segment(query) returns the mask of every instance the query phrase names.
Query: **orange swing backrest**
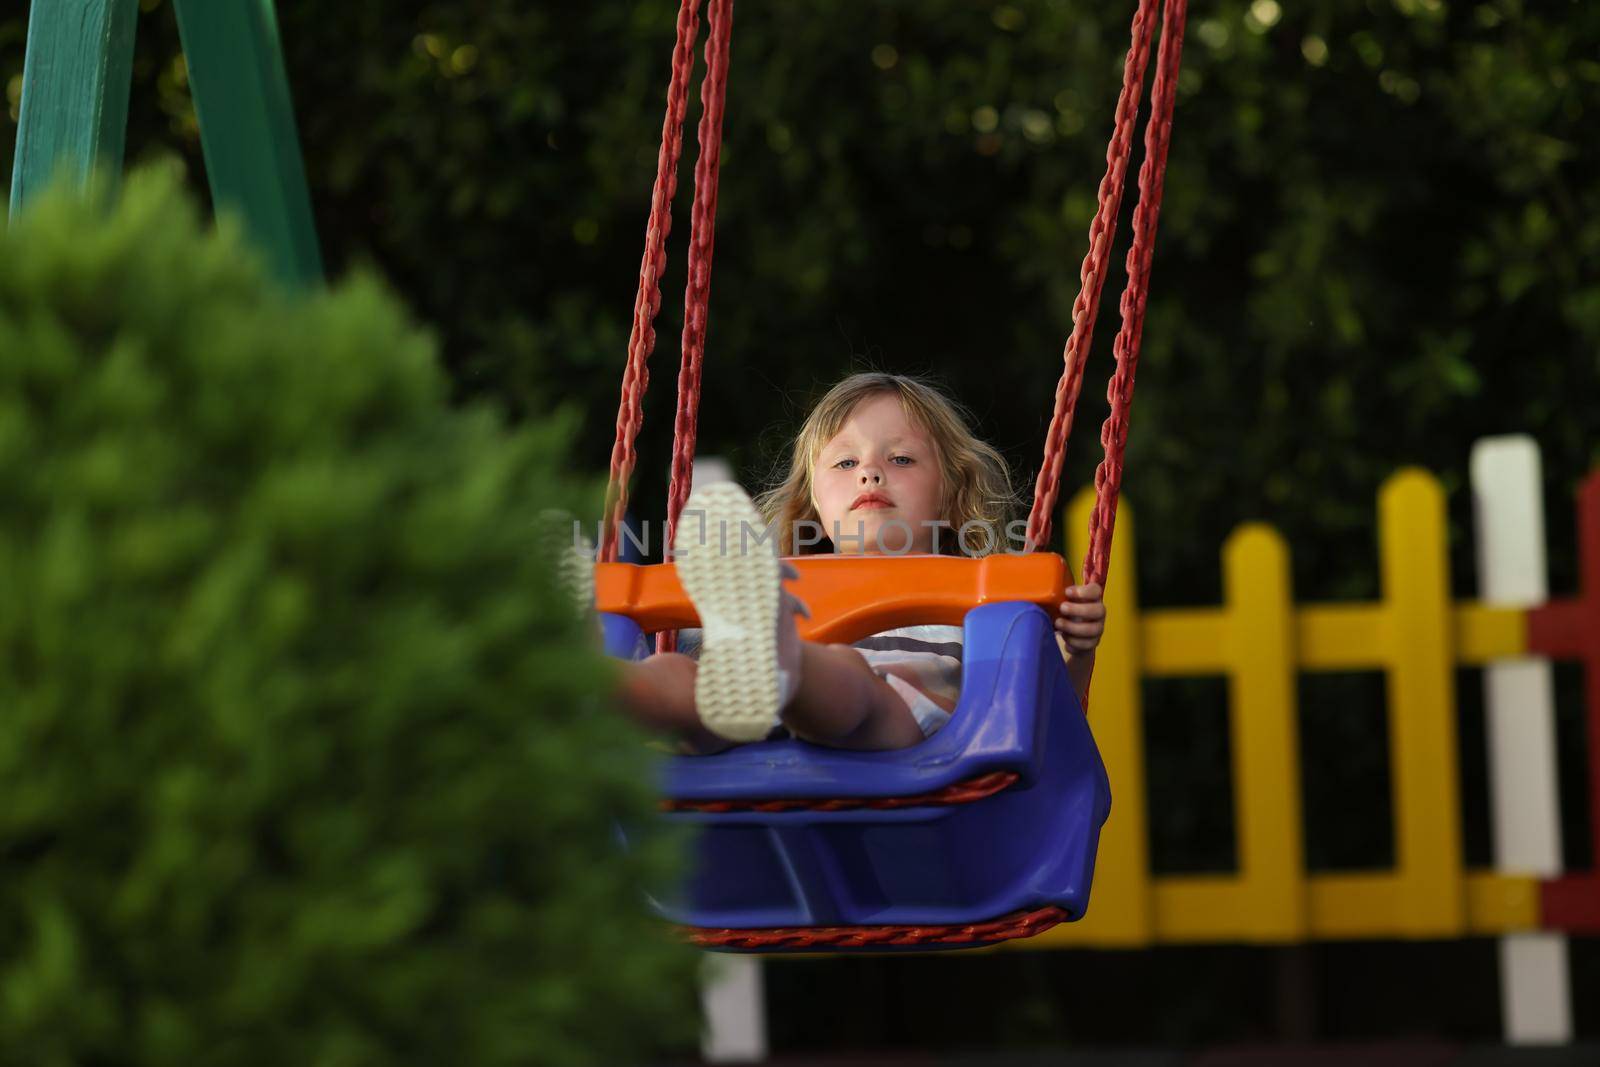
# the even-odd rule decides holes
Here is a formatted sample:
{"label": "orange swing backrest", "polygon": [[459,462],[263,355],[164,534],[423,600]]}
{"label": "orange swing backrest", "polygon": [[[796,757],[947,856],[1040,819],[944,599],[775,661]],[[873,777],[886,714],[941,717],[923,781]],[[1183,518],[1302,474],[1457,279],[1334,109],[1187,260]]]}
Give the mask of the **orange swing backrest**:
{"label": "orange swing backrest", "polygon": [[[800,577],[785,584],[811,611],[811,619],[797,619],[800,636],[811,641],[848,643],[888,629],[919,624],[962,624],[967,611],[981,604],[1017,601],[1034,603],[1053,615],[1071,578],[1062,555],[1036,552],[975,558],[929,555],[886,557],[827,555],[785,557],[797,568]],[[621,614],[635,620],[646,633],[699,626],[699,619],[678,578],[674,564],[597,563],[596,568],[596,606],[599,611]]]}

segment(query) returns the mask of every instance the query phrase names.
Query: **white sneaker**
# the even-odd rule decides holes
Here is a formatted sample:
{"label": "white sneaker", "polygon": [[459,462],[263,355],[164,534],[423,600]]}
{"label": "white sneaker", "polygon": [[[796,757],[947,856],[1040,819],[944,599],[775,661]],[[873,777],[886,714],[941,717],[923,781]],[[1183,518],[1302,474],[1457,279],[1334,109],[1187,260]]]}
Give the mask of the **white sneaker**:
{"label": "white sneaker", "polygon": [[695,700],[702,723],[716,735],[737,742],[759,741],[768,735],[798,686],[801,647],[794,620],[796,611],[810,617],[804,604],[782,589],[782,578],[798,576],[792,566],[780,561],[770,538],[757,542],[766,529],[749,497],[735,483],[721,482],[693,490],[678,526],[674,554],[679,579],[701,618],[702,645],[696,677]]}
{"label": "white sneaker", "polygon": [[540,544],[541,550],[553,556],[557,581],[571,599],[575,610],[586,626],[603,634],[603,628],[595,608],[595,587],[594,570],[596,555],[593,543],[576,526],[575,521],[569,513],[555,509],[548,509],[541,513]]}

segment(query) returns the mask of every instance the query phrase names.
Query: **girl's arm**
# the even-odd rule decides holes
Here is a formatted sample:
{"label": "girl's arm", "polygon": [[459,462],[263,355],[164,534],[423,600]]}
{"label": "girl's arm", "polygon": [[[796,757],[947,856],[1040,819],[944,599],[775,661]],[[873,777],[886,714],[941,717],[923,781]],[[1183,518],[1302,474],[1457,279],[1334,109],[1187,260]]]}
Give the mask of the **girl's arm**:
{"label": "girl's arm", "polygon": [[1093,670],[1095,654],[1092,650],[1085,653],[1069,654],[1066,659],[1067,672],[1081,705],[1085,704],[1091,675]]}
{"label": "girl's arm", "polygon": [[1105,610],[1102,588],[1097,582],[1069,587],[1061,604],[1055,626],[1065,656],[1068,673],[1081,703],[1085,701],[1094,664],[1095,651],[1104,633]]}

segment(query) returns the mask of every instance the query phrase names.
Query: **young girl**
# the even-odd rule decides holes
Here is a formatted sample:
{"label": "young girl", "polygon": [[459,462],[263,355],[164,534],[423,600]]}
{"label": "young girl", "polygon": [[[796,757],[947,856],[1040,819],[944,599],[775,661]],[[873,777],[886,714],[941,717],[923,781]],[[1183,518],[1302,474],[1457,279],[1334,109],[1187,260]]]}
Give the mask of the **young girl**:
{"label": "young girl", "polygon": [[[879,633],[850,645],[807,642],[798,638],[793,615],[810,613],[781,583],[797,573],[755,537],[774,526],[778,554],[826,553],[984,555],[1006,549],[1008,515],[1015,501],[1005,462],[996,450],[974,437],[956,406],[938,390],[915,377],[859,372],[835,385],[808,416],[795,442],[787,475],[753,504],[737,486],[727,482],[694,489],[679,521],[674,552],[680,578],[702,619],[703,629],[681,631],[680,652],[657,654],[623,667],[624,706],[646,726],[676,734],[688,752],[709,753],[783,732],[817,744],[868,751],[915,745],[947,723],[959,697],[962,627],[943,625],[910,626]],[[1098,584],[1069,587],[1055,623],[1080,700],[1084,696],[1106,616]]]}

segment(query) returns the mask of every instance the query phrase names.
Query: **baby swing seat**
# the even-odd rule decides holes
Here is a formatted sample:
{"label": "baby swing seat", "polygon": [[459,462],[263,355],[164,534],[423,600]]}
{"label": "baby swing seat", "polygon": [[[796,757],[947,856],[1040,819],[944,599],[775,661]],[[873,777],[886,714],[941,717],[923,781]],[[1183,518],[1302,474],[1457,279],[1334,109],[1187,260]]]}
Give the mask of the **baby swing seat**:
{"label": "baby swing seat", "polygon": [[[1062,557],[1040,553],[975,560],[930,557],[875,561],[837,557],[794,557],[802,576],[790,587],[813,608],[802,635],[828,641],[900,625],[912,611],[924,622],[960,619],[965,632],[962,693],[950,723],[911,749],[874,752],[845,751],[794,740],[763,741],[709,756],[678,756],[665,761],[662,788],[667,819],[696,827],[693,873],[675,899],[653,901],[660,914],[687,927],[702,946],[736,951],[965,946],[1021,937],[1083,915],[1087,905],[1099,832],[1111,803],[1106,773],[1059,651],[1049,614],[1033,601],[1060,602]],[[597,575],[602,609],[632,598],[629,614],[604,613],[608,652],[633,659],[647,652],[638,618],[682,617],[686,599],[669,613],[640,604],[637,572],[676,586],[670,565],[599,564]],[[841,620],[840,602],[861,597],[862,588],[902,590]],[[952,587],[977,578],[964,597]]]}
{"label": "baby swing seat", "polygon": [[[795,590],[822,623],[800,629],[811,640],[846,641],[914,622],[960,624],[966,639],[963,691],[951,723],[916,747],[892,752],[849,753],[791,741],[754,743],[716,756],[674,758],[665,773],[667,817],[700,827],[697,872],[678,899],[656,902],[662,913],[690,926],[698,944],[727,950],[834,950],[971,945],[1022,937],[1084,913],[1100,825],[1110,809],[1105,772],[1058,653],[1051,621],[1064,589],[1062,557],[1034,551],[1025,556],[954,561],[1021,573],[1054,560],[1056,581],[1034,581],[1022,596],[978,583],[976,595],[895,614],[884,605],[910,605],[930,558],[868,561],[799,557],[801,570],[834,572],[840,562],[913,569],[882,572],[870,595],[841,598],[832,611],[803,586]],[[1027,547],[1048,546],[1070,431],[1115,238],[1147,64],[1157,52],[1114,356],[1089,548],[1082,571],[1084,583],[1106,584],[1181,57],[1187,0],[1138,0],[1097,203],[1027,527]],[[636,656],[643,635],[697,624],[669,563],[654,568],[617,563],[652,353],[702,0],[681,0],[671,77],[609,471],[596,580],[613,655]],[[669,540],[690,491],[706,339],[733,0],[710,0],[678,387],[667,510]]]}

